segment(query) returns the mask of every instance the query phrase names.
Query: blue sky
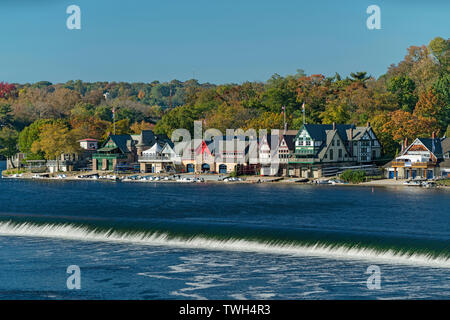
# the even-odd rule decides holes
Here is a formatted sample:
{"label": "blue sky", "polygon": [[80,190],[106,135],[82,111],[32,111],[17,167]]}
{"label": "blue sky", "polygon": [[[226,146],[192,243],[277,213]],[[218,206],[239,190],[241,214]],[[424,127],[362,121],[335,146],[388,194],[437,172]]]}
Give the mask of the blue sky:
{"label": "blue sky", "polygon": [[[194,77],[201,82],[224,83],[250,81],[266,81],[274,72],[282,75],[293,74],[299,69],[304,69],[307,73],[332,75],[337,71],[343,75],[356,71],[365,71],[376,77],[386,72],[389,65],[398,62],[404,57],[408,46],[426,44],[437,35],[448,39],[450,28],[450,0],[419,1],[415,0],[366,1],[362,0],[319,1],[287,0],[173,0],[169,1],[141,0],[118,1],[114,0],[1,0],[0,5],[0,22],[3,38],[0,51],[0,81],[25,83],[45,80],[56,82],[79,79],[86,81],[115,81],[146,82],[176,79],[183,81]],[[367,30],[366,25],[366,9],[371,3],[381,7],[381,30]],[[66,9],[71,3],[81,7],[81,30],[68,30],[66,26]]]}

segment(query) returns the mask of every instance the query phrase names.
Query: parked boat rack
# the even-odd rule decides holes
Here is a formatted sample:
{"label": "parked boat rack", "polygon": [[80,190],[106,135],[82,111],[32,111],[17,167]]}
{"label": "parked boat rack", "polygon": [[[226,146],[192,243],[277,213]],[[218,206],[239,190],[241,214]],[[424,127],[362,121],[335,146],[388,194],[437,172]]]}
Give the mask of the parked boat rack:
{"label": "parked boat rack", "polygon": [[380,170],[373,163],[369,165],[348,166],[346,167],[323,167],[322,170],[322,176],[325,177],[337,176],[346,170],[350,170],[354,171],[359,170],[365,171],[367,175],[376,175],[380,174]]}

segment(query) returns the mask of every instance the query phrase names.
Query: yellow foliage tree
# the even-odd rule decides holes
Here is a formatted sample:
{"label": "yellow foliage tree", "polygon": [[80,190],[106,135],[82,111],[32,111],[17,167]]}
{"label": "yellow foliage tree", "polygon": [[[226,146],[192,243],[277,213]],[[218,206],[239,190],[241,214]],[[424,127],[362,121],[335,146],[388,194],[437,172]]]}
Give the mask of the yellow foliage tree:
{"label": "yellow foliage tree", "polygon": [[145,122],[144,120],[140,122],[135,122],[131,127],[132,132],[135,134],[139,134],[144,130],[151,130],[153,129],[155,125],[151,123]]}
{"label": "yellow foliage tree", "polygon": [[39,136],[39,140],[36,140],[33,144],[31,150],[33,153],[44,152],[46,159],[58,159],[61,154],[68,153],[76,153],[81,149],[77,142],[76,138],[73,133],[69,130],[67,126],[61,123],[52,123],[50,124],[45,124],[42,128]]}

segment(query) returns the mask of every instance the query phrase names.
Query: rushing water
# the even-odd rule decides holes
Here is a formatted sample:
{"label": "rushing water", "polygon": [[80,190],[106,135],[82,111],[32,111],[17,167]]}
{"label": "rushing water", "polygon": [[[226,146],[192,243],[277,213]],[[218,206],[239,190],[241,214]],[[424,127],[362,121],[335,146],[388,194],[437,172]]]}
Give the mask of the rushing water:
{"label": "rushing water", "polygon": [[[237,185],[213,184],[135,183],[76,182],[62,181],[29,181],[2,179],[0,185],[0,299],[66,299],[77,298],[100,299],[344,299],[409,298],[450,298],[450,192],[446,190],[429,190],[417,188],[384,188],[284,185]],[[82,290],[68,290],[66,267],[77,264],[81,269]],[[371,265],[378,265],[381,271],[381,290],[368,290],[366,269]]]}

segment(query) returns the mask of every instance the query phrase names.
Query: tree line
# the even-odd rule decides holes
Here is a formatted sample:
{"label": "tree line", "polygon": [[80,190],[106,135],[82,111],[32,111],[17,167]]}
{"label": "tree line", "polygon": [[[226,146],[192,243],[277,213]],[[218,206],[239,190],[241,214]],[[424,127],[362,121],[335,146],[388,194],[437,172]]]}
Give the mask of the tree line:
{"label": "tree line", "polygon": [[376,79],[363,71],[351,73],[345,78],[337,73],[333,76],[317,74],[306,75],[302,69],[288,76],[274,75],[265,82],[245,82],[241,84],[220,84],[200,83],[196,80],[146,83],[106,82],[87,83],[79,80],[58,84],[43,81],[32,84],[18,84],[0,83],[0,154],[9,157],[19,151],[26,153],[28,159],[53,159],[61,152],[76,152],[78,147],[77,140],[84,138],[95,138],[103,141],[112,131],[112,111],[115,110],[116,134],[137,133],[144,129],[152,129],[157,133],[171,134],[174,129],[183,128],[193,131],[193,120],[202,120],[205,128],[216,128],[223,131],[229,128],[279,129],[283,127],[283,106],[289,129],[299,129],[303,123],[302,106],[304,102],[307,123],[351,123],[362,125],[370,122],[383,147],[386,156],[393,156],[399,149],[399,144],[405,139],[430,136],[433,131],[439,136],[449,135],[450,111],[450,40],[436,37],[427,45],[409,47],[403,60],[388,67],[387,72]]}

